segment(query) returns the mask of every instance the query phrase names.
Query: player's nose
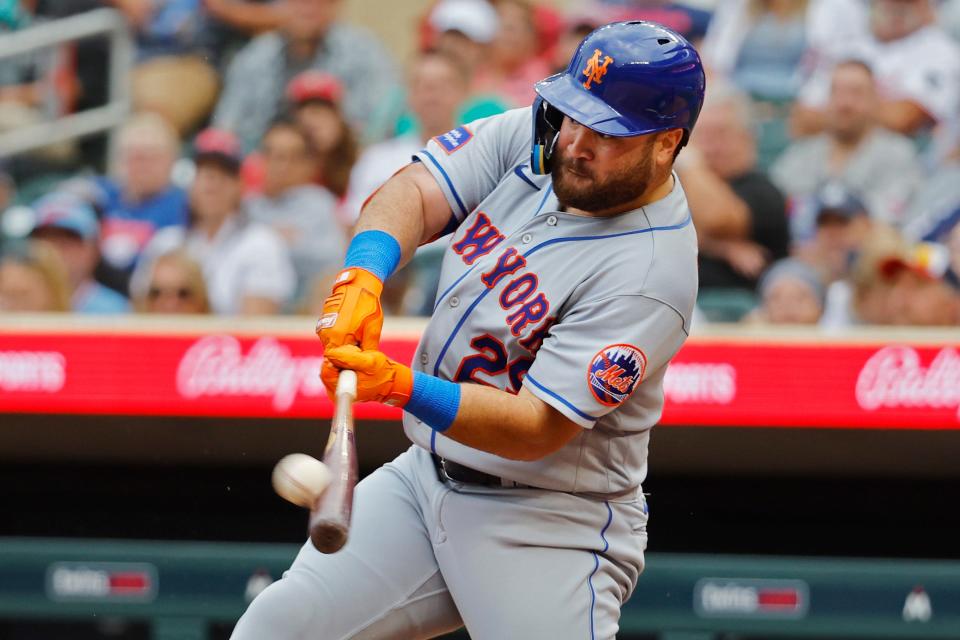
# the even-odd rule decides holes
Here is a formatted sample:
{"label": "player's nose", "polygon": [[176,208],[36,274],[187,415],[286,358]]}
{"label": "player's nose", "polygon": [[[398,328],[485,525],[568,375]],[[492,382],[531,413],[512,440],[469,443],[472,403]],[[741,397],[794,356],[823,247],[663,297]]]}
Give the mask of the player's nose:
{"label": "player's nose", "polygon": [[593,144],[595,140],[596,134],[588,128],[581,125],[572,128],[566,150],[567,156],[573,159],[590,160],[594,158]]}

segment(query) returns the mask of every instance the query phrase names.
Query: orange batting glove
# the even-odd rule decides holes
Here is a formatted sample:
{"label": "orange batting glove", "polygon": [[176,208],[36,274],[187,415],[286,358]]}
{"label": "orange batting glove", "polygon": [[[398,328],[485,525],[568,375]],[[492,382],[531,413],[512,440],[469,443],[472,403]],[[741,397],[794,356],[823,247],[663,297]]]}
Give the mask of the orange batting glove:
{"label": "orange batting glove", "polygon": [[325,300],[322,314],[317,323],[316,332],[324,344],[325,350],[349,344],[358,344],[365,350],[374,350],[378,348],[383,322],[383,316],[380,299],[384,283],[369,271],[358,267],[348,267],[340,272],[335,281],[332,294]]}
{"label": "orange batting glove", "polygon": [[372,401],[382,402],[388,405],[402,407],[409,401],[413,388],[413,373],[410,368],[390,359],[382,352],[375,350],[364,350],[352,345],[346,345],[331,348],[324,353],[325,358],[321,371],[321,377],[330,397],[334,397],[335,390],[340,370],[347,369],[355,371],[357,375],[357,402]]}

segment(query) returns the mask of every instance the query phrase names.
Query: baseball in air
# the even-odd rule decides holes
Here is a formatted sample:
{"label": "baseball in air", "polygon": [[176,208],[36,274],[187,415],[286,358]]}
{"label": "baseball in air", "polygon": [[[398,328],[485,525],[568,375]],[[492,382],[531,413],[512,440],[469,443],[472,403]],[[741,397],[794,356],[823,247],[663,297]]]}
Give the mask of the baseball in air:
{"label": "baseball in air", "polygon": [[331,478],[330,471],[324,463],[308,455],[301,453],[294,453],[283,457],[275,466],[272,475],[272,481],[273,487],[277,494],[292,503],[305,508],[311,508],[315,500],[328,486]]}

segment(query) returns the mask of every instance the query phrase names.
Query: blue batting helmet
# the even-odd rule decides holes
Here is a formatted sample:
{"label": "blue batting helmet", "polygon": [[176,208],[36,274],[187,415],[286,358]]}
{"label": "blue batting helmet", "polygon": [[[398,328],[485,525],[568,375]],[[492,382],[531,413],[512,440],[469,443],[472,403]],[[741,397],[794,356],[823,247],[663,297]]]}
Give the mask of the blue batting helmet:
{"label": "blue batting helmet", "polygon": [[640,21],[610,23],[593,31],[583,40],[565,71],[546,78],[535,85],[538,96],[534,104],[534,134],[532,166],[535,173],[549,173],[551,156],[564,114],[601,134],[620,137],[632,136],[679,128],[685,131],[681,144],[685,145],[701,110],[705,88],[705,76],[699,55],[689,42],[673,31],[655,23]]}

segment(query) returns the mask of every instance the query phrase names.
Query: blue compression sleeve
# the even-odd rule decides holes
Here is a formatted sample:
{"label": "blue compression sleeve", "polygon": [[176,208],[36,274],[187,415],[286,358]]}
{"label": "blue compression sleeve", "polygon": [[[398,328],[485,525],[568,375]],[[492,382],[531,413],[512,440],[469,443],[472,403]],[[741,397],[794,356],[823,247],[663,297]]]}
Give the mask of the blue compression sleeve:
{"label": "blue compression sleeve", "polygon": [[368,230],[360,233],[355,236],[349,245],[343,267],[359,267],[372,273],[382,281],[386,280],[395,270],[401,258],[401,249],[397,240],[388,233],[377,230]]}
{"label": "blue compression sleeve", "polygon": [[453,382],[448,381],[420,372],[414,372],[412,395],[404,408],[408,412],[421,420],[436,431],[442,432],[448,429],[455,419],[459,409],[461,394],[460,386]]}

